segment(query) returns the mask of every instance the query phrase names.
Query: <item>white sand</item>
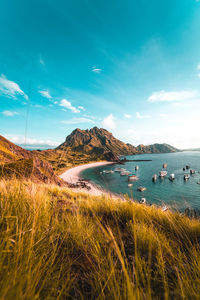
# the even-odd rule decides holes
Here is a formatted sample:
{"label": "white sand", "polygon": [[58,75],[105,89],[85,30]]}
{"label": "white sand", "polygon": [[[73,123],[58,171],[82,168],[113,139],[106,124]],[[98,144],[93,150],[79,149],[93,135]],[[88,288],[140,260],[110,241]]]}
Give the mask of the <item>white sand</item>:
{"label": "white sand", "polygon": [[[91,163],[83,165],[78,166],[70,169],[66,171],[60,176],[64,181],[68,183],[75,184],[81,179],[80,174],[83,171],[89,168],[97,167],[100,166],[104,166],[112,164],[115,164],[112,162],[94,162],[96,163]],[[91,189],[81,188],[74,188],[73,191],[81,192],[85,192],[92,195],[97,196],[105,195],[108,196],[112,197],[116,197],[114,194],[107,192],[102,189],[98,186],[93,183],[89,182],[87,182],[87,186],[91,187],[89,188]]]}

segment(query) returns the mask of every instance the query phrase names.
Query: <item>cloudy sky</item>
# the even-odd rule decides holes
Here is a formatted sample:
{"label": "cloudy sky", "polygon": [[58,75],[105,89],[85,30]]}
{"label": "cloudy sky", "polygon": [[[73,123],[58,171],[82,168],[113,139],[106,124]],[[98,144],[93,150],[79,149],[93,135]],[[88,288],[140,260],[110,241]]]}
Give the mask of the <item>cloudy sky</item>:
{"label": "cloudy sky", "polygon": [[0,134],[17,143],[24,143],[25,139],[27,144],[48,145],[54,146],[64,141],[65,137],[75,128],[87,129],[94,126],[103,127],[113,132],[116,137],[135,145],[166,142],[180,148],[200,147],[200,37],[200,1],[194,0],[109,0],[56,0],[11,0],[1,1],[0,19],[0,34],[1,38],[0,57],[0,120],[1,130]]}

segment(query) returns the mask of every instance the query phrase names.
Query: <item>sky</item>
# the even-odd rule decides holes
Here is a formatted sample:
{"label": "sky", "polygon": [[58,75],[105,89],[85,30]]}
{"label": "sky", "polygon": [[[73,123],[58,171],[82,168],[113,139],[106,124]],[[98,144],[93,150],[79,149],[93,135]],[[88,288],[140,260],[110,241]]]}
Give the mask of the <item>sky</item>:
{"label": "sky", "polygon": [[96,126],[104,128],[112,132],[114,136],[125,142],[135,145],[141,144],[166,143],[182,149],[200,147],[200,132],[199,128],[200,104],[200,1],[194,0],[84,0],[10,0],[4,1],[0,0],[0,35],[1,39],[0,56],[0,134],[18,144],[25,144],[29,147],[55,147],[64,141],[67,135],[76,128],[85,129]]}

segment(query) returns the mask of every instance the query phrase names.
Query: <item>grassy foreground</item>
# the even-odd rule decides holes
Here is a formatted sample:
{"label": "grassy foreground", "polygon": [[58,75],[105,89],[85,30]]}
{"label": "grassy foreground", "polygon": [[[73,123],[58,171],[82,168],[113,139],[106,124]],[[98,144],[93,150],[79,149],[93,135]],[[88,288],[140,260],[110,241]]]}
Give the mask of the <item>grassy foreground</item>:
{"label": "grassy foreground", "polygon": [[83,194],[75,194],[67,189],[54,186],[34,184],[30,182],[10,181],[0,181],[0,299],[100,299],[200,299],[200,222],[196,220],[191,220],[178,214],[169,212],[163,212],[155,207],[149,207],[125,201],[94,197]]}

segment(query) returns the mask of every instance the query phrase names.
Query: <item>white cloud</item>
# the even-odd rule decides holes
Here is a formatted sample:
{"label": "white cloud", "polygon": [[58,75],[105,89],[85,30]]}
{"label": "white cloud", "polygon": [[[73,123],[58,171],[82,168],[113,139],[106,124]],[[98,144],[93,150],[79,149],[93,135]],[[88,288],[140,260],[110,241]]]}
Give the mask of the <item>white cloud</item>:
{"label": "white cloud", "polygon": [[82,106],[78,106],[78,109],[85,111],[85,108]]}
{"label": "white cloud", "polygon": [[6,96],[6,97],[10,97],[15,99],[16,97],[16,95],[22,95],[27,101],[28,97],[24,92],[23,92],[18,84],[13,81],[8,80],[5,75],[2,74],[0,78],[0,94],[2,94]]}
{"label": "white cloud", "polygon": [[168,114],[162,113],[161,112],[160,117],[166,118],[164,117],[168,117]]}
{"label": "white cloud", "polygon": [[136,118],[141,119],[147,118],[151,118],[151,116],[149,115],[143,115],[138,112],[136,112]]}
{"label": "white cloud", "polygon": [[9,111],[10,110],[6,110],[1,113],[4,114],[6,116],[10,117],[14,116],[18,114],[17,112]]}
{"label": "white cloud", "polygon": [[[55,146],[55,147],[59,145],[59,143],[51,140],[39,139],[31,138],[27,138],[26,141],[26,145],[45,145],[53,147]],[[19,144],[24,144],[25,142],[25,140],[23,136],[9,136],[11,135],[7,136],[8,139],[14,143]]]}
{"label": "white cloud", "polygon": [[62,99],[59,105],[66,108],[70,110],[74,113],[80,113],[80,109],[78,109],[73,106],[72,106],[71,102],[65,99]]}
{"label": "white cloud", "polygon": [[190,100],[194,98],[197,94],[196,91],[185,91],[171,92],[167,92],[163,90],[161,91],[155,92],[148,98],[148,102],[175,102],[179,101]]}
{"label": "white cloud", "polygon": [[44,90],[39,90],[38,92],[44,97],[49,99],[53,98],[52,97],[49,92],[50,91]]}
{"label": "white cloud", "polygon": [[102,126],[109,129],[115,129],[116,127],[115,119],[113,115],[111,114],[109,115],[105,118],[104,119],[102,122]]}
{"label": "white cloud", "polygon": [[93,67],[92,69],[92,73],[93,72],[98,74],[101,73],[102,69],[95,67]]}
{"label": "white cloud", "polygon": [[71,118],[73,119],[61,121],[61,123],[66,124],[72,124],[87,123],[95,123],[94,121],[88,118]]}
{"label": "white cloud", "polygon": [[130,119],[132,116],[129,114],[124,114],[124,117],[128,119]]}

